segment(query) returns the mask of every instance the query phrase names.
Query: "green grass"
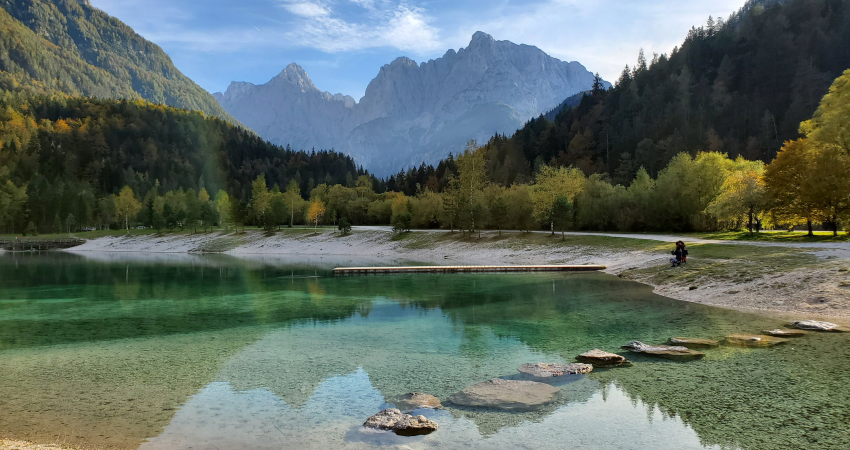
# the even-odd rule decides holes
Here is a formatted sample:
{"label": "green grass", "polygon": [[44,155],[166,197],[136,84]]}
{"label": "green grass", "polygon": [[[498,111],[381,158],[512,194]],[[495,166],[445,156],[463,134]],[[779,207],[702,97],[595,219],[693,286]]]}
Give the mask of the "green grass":
{"label": "green grass", "polygon": [[838,236],[834,236],[832,232],[822,231],[818,231],[814,232],[814,236],[808,236],[806,231],[797,231],[793,232],[783,231],[763,231],[759,233],[739,232],[692,233],[691,236],[707,239],[728,240],[751,241],[799,243],[812,242],[846,242],[850,241],[850,235],[844,232],[840,232]]}
{"label": "green grass", "polygon": [[478,232],[470,234],[457,231],[453,233],[441,232],[412,231],[407,233],[396,233],[391,240],[398,242],[404,242],[404,246],[410,249],[424,249],[455,242],[475,245],[476,244],[486,245],[498,243],[502,246],[519,250],[529,247],[544,246],[568,246],[599,247],[606,250],[633,250],[662,251],[667,248],[668,244],[650,240],[590,235],[567,235],[562,238],[561,234],[528,233],[512,231],[504,232],[500,235],[495,231],[482,231],[479,238]]}
{"label": "green grass", "polygon": [[627,270],[621,274],[624,278],[648,281],[653,285],[672,284],[698,287],[715,281],[750,282],[768,276],[803,268],[819,266],[819,258],[803,249],[771,246],[767,247],[727,244],[695,244],[688,247],[690,255],[688,263],[677,267],[672,267],[667,263],[660,262],[659,264],[644,268]]}

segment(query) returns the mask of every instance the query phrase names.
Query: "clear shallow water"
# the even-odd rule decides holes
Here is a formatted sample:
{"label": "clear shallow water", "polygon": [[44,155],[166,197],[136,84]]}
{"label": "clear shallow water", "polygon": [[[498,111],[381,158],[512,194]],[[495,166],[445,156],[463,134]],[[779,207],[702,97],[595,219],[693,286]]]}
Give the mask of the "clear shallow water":
{"label": "clear shallow water", "polygon": [[847,334],[814,334],[773,349],[722,348],[709,350],[706,359],[684,364],[630,356],[635,365],[568,378],[556,403],[538,412],[511,413],[453,408],[421,412],[439,422],[441,428],[430,436],[411,438],[365,431],[359,425],[395,396],[416,390],[444,398],[466,386],[495,377],[516,377],[518,365],[527,362],[565,362],[594,347],[612,351],[632,339],[658,344],[673,335],[718,338],[733,332],[752,332],[783,325],[781,320],[679,302],[654,295],[644,286],[601,274],[491,274],[390,276],[333,278],[324,263],[295,265],[283,260],[240,260],[226,257],[158,256],[151,260],[134,255],[0,254],[0,436],[105,448],[371,448],[403,444],[415,448],[727,448],[850,448],[850,372]]}

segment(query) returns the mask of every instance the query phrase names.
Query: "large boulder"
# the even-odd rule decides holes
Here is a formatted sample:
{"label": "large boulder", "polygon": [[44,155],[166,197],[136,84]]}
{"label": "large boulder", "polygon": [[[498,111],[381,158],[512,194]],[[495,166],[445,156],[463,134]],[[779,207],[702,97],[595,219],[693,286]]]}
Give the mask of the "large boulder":
{"label": "large boulder", "polygon": [[442,407],[440,400],[432,395],[422,393],[412,392],[387,401],[403,411],[409,411],[422,408],[438,409]]}
{"label": "large boulder", "polygon": [[693,350],[683,346],[655,345],[650,345],[637,341],[633,341],[628,344],[620,347],[633,352],[656,356],[668,359],[679,360],[690,360],[705,357],[704,353]]}
{"label": "large boulder", "polygon": [[363,426],[368,428],[392,431],[397,434],[403,436],[410,436],[425,435],[437,430],[438,424],[421,415],[417,416],[406,414],[395,408],[391,408],[382,411],[368,418]]}
{"label": "large boulder", "polygon": [[778,337],[762,335],[757,335],[738,333],[740,334],[733,334],[726,337],[727,343],[734,345],[749,347],[772,347],[787,342],[787,340]]}
{"label": "large boulder", "polygon": [[448,400],[459,406],[490,408],[513,411],[526,411],[538,409],[553,400],[560,390],[556,387],[543,383],[525,380],[506,380],[497,378],[470,386],[457,393],[451,395]]}
{"label": "large boulder", "polygon": [[594,349],[576,357],[577,360],[583,363],[588,363],[598,367],[609,366],[614,366],[626,363],[628,362],[626,358],[620,355],[603,351],[599,349]]}
{"label": "large boulder", "polygon": [[543,363],[527,363],[522,365],[518,368],[519,372],[538,378],[543,378],[558,377],[564,375],[586,374],[592,371],[594,367],[590,364],[576,363],[567,364]]}
{"label": "large boulder", "polygon": [[811,320],[792,321],[792,325],[797,328],[805,330],[838,332],[848,332],[850,329],[840,326],[840,325],[828,322]]}
{"label": "large boulder", "polygon": [[719,345],[718,341],[713,340],[709,339],[693,338],[685,337],[671,337],[668,341],[669,344],[676,346],[682,346],[693,349],[696,348],[709,348],[716,347]]}
{"label": "large boulder", "polygon": [[803,336],[808,334],[808,332],[804,330],[796,329],[783,329],[777,328],[775,329],[767,330],[763,330],[762,333],[769,336],[782,337],[798,337]]}

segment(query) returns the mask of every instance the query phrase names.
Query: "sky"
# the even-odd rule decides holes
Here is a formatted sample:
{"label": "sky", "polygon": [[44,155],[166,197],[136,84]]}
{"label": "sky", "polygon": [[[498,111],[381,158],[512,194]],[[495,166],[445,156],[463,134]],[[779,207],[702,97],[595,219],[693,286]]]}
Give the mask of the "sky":
{"label": "sky", "polygon": [[576,61],[610,81],[615,81],[626,64],[633,65],[642,47],[649,60],[653,53],[668,53],[683,41],[690,27],[704,24],[709,16],[725,18],[745,4],[743,0],[324,0],[90,0],[92,5],[128,24],[139,34],[162,47],[179,70],[210,92],[225,91],[231,81],[246,81],[258,84],[265,83],[294,61],[302,66],[320,90],[350,95],[359,100],[382,66],[403,55],[419,62],[440,58],[448,49],[467,47],[474,32],[483,31],[497,39],[535,46],[561,60]]}

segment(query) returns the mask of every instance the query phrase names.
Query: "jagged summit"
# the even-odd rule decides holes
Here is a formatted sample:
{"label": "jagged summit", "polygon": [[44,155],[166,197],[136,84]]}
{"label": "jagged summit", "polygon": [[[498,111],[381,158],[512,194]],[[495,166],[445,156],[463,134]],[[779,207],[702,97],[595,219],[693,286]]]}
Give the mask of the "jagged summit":
{"label": "jagged summit", "polygon": [[293,63],[265,85],[235,82],[223,93],[215,96],[226,110],[271,142],[298,148],[333,148],[351,155],[361,164],[378,175],[388,175],[403,167],[434,162],[462,148],[469,139],[484,141],[495,133],[511,133],[529,119],[549,110],[568,97],[591,87],[594,75],[578,63],[559,61],[536,47],[495,40],[490,34],[479,31],[473,34],[468,47],[457,50],[448,50],[443,57],[421,63],[402,56],[381,67],[358,104],[349,96],[322,92],[313,85],[304,69]]}

